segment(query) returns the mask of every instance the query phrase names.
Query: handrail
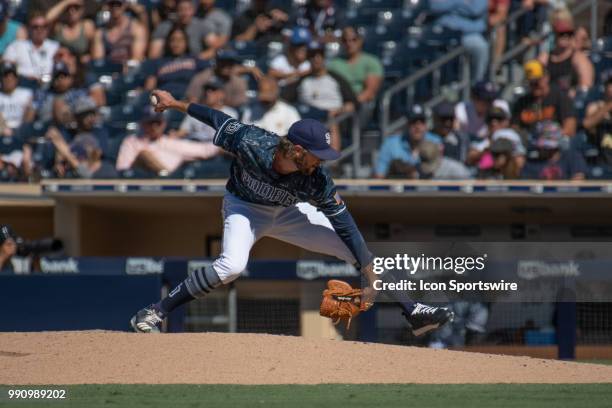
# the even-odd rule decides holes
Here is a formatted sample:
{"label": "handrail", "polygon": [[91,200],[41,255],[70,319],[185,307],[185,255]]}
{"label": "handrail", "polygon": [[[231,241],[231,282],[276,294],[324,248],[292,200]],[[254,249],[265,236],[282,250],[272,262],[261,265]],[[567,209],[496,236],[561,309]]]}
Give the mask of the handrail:
{"label": "handrail", "polygon": [[[383,137],[385,137],[391,133],[397,131],[406,122],[404,117],[399,118],[392,123],[390,121],[390,105],[393,95],[416,84],[416,82],[439,69],[446,64],[456,58],[465,57],[466,50],[464,46],[459,46],[447,54],[437,59],[426,67],[420,69],[416,72],[387,89],[384,93],[381,99],[381,122],[380,126]],[[464,78],[460,84],[469,88],[470,79],[469,76],[470,75],[468,67],[469,63],[467,63],[463,70]],[[466,57],[466,62],[469,60]]]}
{"label": "handrail", "polygon": [[347,120],[351,120],[351,129],[352,143],[341,151],[340,161],[352,155],[353,176],[356,176],[358,170],[361,166],[361,130],[358,112],[358,110],[351,112],[345,112],[337,116],[328,119],[326,123],[329,128],[334,125],[338,125]]}
{"label": "handrail", "polygon": [[[504,64],[552,35],[550,32],[542,32],[531,38],[533,43],[521,43],[508,50],[497,60],[492,60],[490,67],[490,78],[493,79],[498,68]],[[591,23],[590,21],[591,39],[594,40],[597,36],[597,16],[598,0],[585,0],[578,3],[578,4],[569,10],[573,17],[580,14],[589,8],[591,9]],[[508,25],[515,22],[515,20],[519,18],[529,10],[522,9],[515,12],[506,19],[493,27],[493,34],[502,25]],[[492,57],[495,54],[491,53]]]}

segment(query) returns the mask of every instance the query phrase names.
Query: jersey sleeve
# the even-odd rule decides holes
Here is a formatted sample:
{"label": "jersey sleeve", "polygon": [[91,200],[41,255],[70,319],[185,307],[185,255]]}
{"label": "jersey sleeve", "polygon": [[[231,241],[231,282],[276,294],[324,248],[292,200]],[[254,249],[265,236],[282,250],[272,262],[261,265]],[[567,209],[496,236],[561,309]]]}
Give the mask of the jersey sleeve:
{"label": "jersey sleeve", "polygon": [[321,171],[321,177],[317,178],[318,188],[315,195],[314,204],[329,220],[337,234],[351,252],[357,261],[356,267],[360,268],[369,264],[372,260],[373,256],[367,247],[366,243],[348,209],[338,193],[331,177],[325,172]]}
{"label": "jersey sleeve", "polygon": [[223,112],[203,105],[191,103],[188,107],[187,112],[190,116],[212,127],[216,132],[213,138],[213,143],[218,146],[231,153],[236,153],[239,143],[247,128],[247,126]]}

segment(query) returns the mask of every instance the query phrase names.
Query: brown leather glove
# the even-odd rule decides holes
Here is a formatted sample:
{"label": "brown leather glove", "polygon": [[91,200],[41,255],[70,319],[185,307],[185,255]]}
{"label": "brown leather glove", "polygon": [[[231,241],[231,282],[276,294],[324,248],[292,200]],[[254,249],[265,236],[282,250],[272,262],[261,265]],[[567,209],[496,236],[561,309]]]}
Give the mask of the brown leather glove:
{"label": "brown leather glove", "polygon": [[354,288],[346,282],[339,280],[328,280],[327,287],[323,292],[323,298],[320,307],[320,315],[332,319],[334,324],[338,324],[342,320],[347,321],[347,329],[350,328],[350,324],[353,317],[358,315],[361,311],[366,310],[368,305],[362,305],[361,299],[363,290]]}

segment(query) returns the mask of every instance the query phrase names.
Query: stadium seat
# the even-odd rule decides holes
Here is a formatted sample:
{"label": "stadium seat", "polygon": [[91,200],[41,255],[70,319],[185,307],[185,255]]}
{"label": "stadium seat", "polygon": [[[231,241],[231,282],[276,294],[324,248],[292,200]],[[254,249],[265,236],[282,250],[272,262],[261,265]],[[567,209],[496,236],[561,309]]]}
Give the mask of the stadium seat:
{"label": "stadium seat", "polygon": [[303,119],[313,119],[325,122],[328,118],[328,112],[314,107],[306,104],[298,104],[296,107],[298,111]]}
{"label": "stadium seat", "polygon": [[103,59],[98,59],[100,60],[95,60],[91,61],[88,67],[87,66],[88,71],[96,75],[97,78],[103,75],[111,75],[121,73],[123,69],[123,65],[111,62]]}

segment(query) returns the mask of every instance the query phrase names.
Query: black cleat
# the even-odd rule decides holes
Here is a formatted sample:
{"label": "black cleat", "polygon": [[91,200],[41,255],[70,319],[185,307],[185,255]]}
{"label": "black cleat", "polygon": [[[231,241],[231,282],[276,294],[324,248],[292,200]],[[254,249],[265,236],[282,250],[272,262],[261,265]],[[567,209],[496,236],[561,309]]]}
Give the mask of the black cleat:
{"label": "black cleat", "polygon": [[434,307],[425,305],[417,302],[414,309],[410,315],[403,313],[411,327],[412,332],[414,336],[421,336],[433,330],[437,329],[447,323],[453,321],[454,317],[454,313],[447,308],[441,307]]}
{"label": "black cleat", "polygon": [[131,318],[130,323],[134,331],[141,333],[160,333],[160,326],[164,318],[164,317],[160,312],[155,309],[153,305],[147,307],[138,311],[136,315]]}

